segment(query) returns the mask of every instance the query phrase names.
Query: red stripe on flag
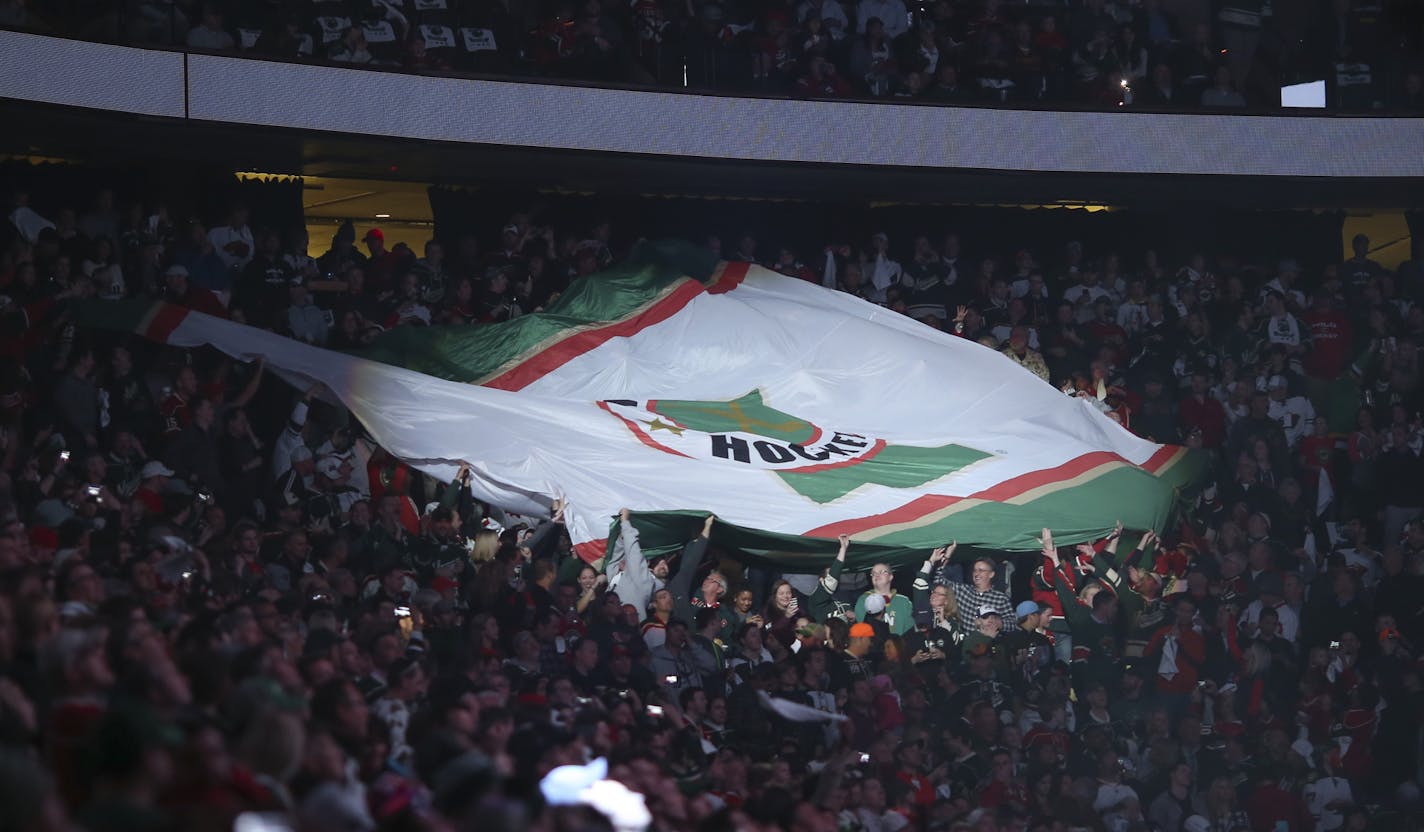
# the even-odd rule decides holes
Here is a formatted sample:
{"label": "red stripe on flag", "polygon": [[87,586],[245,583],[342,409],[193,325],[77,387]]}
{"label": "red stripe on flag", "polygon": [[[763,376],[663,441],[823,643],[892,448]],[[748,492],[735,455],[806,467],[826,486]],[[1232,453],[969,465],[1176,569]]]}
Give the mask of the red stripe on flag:
{"label": "red stripe on flag", "polygon": [[842,534],[853,535],[865,530],[895,523],[907,522],[948,507],[967,498],[941,495],[924,495],[888,512],[836,522],[807,531],[803,536],[812,537],[832,538]]}
{"label": "red stripe on flag", "polygon": [[189,314],[190,309],[167,302],[160,302],[141,334],[147,338],[161,342],[166,342],[171,335]]}
{"label": "red stripe on flag", "polygon": [[1009,479],[973,495],[973,498],[994,501],[1001,501],[1013,498],[1033,489],[1078,476],[1096,467],[1111,462],[1129,463],[1119,455],[1103,450],[1082,455],[1058,467],[1032,472]]}
{"label": "red stripe on flag", "polygon": [[637,423],[613,411],[606,402],[599,401],[598,406],[622,421],[637,438],[645,445],[672,455],[691,459],[688,455],[659,443],[641,429]]}
{"label": "red stripe on flag", "polygon": [[722,294],[733,290],[745,280],[751,266],[749,262],[725,262],[723,266],[722,272],[719,276],[707,290],[709,294]]}
{"label": "red stripe on flag", "polygon": [[854,534],[880,526],[914,521],[928,514],[941,510],[965,499],[972,499],[999,502],[1011,499],[1035,488],[1073,478],[1108,462],[1125,460],[1111,452],[1092,452],[1078,457],[1058,467],[1031,472],[1008,480],[966,497],[953,497],[941,495],[926,495],[885,513],[833,523],[805,532],[806,536],[819,537],[834,537],[840,534]]}
{"label": "red stripe on flag", "polygon": [[586,563],[591,563],[605,556],[607,545],[606,539],[599,539],[576,544],[573,548],[575,554]]}
{"label": "red stripe on flag", "polygon": [[1146,461],[1141,466],[1143,469],[1155,474],[1182,451],[1181,446],[1169,445],[1163,445]]}
{"label": "red stripe on flag", "polygon": [[513,391],[520,390],[572,360],[591,351],[615,338],[630,337],[675,315],[706,290],[699,282],[685,279],[674,291],[639,314],[599,328],[578,332],[551,346],[487,382],[483,386]]}
{"label": "red stripe on flag", "polygon": [[731,291],[745,280],[751,264],[742,262],[723,263],[722,272],[709,288],[694,280],[687,279],[672,292],[639,314],[598,328],[576,333],[488,381],[483,386],[514,391],[522,389],[570,361],[617,337],[630,337],[677,314],[701,293],[722,294]]}

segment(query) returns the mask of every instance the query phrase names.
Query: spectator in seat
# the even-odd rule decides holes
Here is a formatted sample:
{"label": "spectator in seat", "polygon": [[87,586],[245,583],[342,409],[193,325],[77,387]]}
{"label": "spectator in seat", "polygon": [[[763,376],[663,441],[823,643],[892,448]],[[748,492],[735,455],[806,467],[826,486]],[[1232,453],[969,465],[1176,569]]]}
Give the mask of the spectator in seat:
{"label": "spectator in seat", "polygon": [[214,3],[204,3],[199,24],[189,31],[186,40],[187,47],[212,50],[231,50],[235,48],[234,37],[224,29],[224,19],[220,6]]}
{"label": "spectator in seat", "polygon": [[1229,67],[1223,64],[1216,67],[1212,76],[1212,85],[1202,93],[1200,102],[1203,107],[1212,108],[1243,108],[1247,105],[1245,99],[1237,90]]}
{"label": "spectator in seat", "polygon": [[849,83],[839,75],[833,63],[825,57],[813,56],[806,60],[806,71],[796,80],[795,87],[797,94],[809,97],[849,97],[853,91]]}
{"label": "spectator in seat", "polygon": [[164,276],[167,300],[177,305],[187,307],[195,311],[225,319],[229,317],[227,310],[215,295],[207,289],[191,283],[187,268],[179,264],[175,264],[165,269]]}

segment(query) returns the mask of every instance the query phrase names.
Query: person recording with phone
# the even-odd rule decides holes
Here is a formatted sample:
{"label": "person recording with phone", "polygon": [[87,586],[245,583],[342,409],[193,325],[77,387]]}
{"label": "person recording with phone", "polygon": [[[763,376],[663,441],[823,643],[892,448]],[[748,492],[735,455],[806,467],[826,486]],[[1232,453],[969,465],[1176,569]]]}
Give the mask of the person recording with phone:
{"label": "person recording with phone", "polygon": [[706,665],[702,652],[692,649],[689,643],[688,624],[680,619],[673,619],[666,625],[664,642],[649,649],[650,668],[656,681],[663,687],[675,694],[684,690],[703,687],[703,672],[715,672],[715,666]]}

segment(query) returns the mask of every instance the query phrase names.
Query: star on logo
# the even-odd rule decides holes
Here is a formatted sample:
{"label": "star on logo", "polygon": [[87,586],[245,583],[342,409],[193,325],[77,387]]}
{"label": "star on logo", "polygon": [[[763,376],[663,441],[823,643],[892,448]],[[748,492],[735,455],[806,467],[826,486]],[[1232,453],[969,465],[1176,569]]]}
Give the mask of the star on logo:
{"label": "star on logo", "polygon": [[656,418],[651,421],[645,422],[650,427],[650,432],[661,430],[666,430],[680,437],[683,434],[685,429],[676,425],[666,423]]}

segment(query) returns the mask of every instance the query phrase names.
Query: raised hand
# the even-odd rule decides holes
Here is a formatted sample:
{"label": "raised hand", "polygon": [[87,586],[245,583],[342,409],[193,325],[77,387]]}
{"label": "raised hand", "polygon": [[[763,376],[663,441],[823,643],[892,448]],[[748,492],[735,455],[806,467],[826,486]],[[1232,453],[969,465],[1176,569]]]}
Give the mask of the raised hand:
{"label": "raised hand", "polygon": [[624,523],[628,523],[630,519],[630,510],[626,508],[622,508],[619,512],[619,517],[620,521]]}
{"label": "raised hand", "polygon": [[702,537],[709,537],[714,523],[715,517],[713,514],[706,517],[702,531]]}
{"label": "raised hand", "polygon": [[1053,541],[1051,530],[1044,528],[1040,539],[1042,544],[1042,552],[1043,556],[1049,559],[1051,563],[1056,566],[1060,564],[1060,559]]}
{"label": "raised hand", "polygon": [[1143,535],[1137,547],[1140,550],[1144,551],[1155,543],[1158,538],[1154,531],[1148,530]]}

